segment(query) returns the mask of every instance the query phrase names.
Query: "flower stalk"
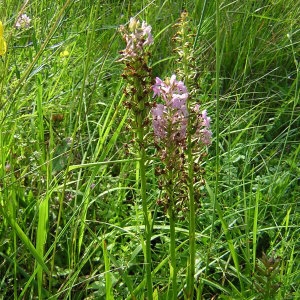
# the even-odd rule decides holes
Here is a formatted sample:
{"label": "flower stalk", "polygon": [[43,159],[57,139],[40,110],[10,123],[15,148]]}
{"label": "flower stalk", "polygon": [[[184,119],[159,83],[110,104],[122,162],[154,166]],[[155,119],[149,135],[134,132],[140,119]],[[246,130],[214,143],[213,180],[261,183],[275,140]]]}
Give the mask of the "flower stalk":
{"label": "flower stalk", "polygon": [[152,268],[151,257],[151,225],[149,219],[149,214],[147,200],[146,170],[145,135],[146,118],[148,114],[150,106],[148,100],[150,90],[151,70],[148,64],[149,53],[146,48],[154,42],[151,33],[151,27],[143,21],[142,23],[134,18],[131,18],[127,29],[123,26],[120,27],[120,31],[126,43],[126,48],[120,52],[122,56],[120,61],[125,63],[125,68],[122,76],[128,82],[124,92],[128,100],[125,102],[125,106],[132,111],[133,119],[134,138],[137,154],[139,159],[140,191],[142,202],[143,213],[145,229],[145,245],[143,245],[146,276],[147,296],[149,300],[153,299],[153,295],[152,276],[151,272]]}
{"label": "flower stalk", "polygon": [[[188,215],[189,223],[189,257],[187,267],[187,287],[185,293],[187,299],[193,299],[194,291],[195,261],[196,247],[195,230],[196,232],[195,223],[195,208],[194,177],[194,162],[192,150],[192,135],[188,133],[187,140],[187,149],[188,171],[188,181],[189,217]],[[190,57],[191,59],[193,55],[190,53],[192,48],[187,40],[188,32],[188,15],[186,11],[181,14],[180,25],[181,40],[180,38],[178,39],[184,43],[179,47],[183,49],[182,55],[182,59],[183,71],[184,77],[187,82],[189,81],[188,71]],[[188,126],[188,132],[192,132],[192,121],[189,117],[187,128]],[[191,107],[190,98],[187,104],[187,110],[190,111]]]}
{"label": "flower stalk", "polygon": [[172,281],[172,294],[170,298],[171,299],[176,300],[177,298],[177,275],[176,256],[176,234],[175,230],[176,224],[176,218],[174,214],[174,213],[173,209],[170,213],[169,219],[170,225],[170,249],[171,263],[170,274]]}
{"label": "flower stalk", "polygon": [[[156,82],[153,87],[154,95],[159,97],[163,100],[164,104],[157,104],[152,108],[153,124],[157,153],[163,165],[157,169],[157,174],[161,176],[160,186],[163,188],[163,198],[158,200],[158,204],[162,205],[169,218],[170,226],[170,250],[171,260],[170,275],[172,279],[172,295],[171,299],[177,299],[177,279],[175,235],[176,221],[177,217],[184,217],[184,214],[188,209],[193,216],[193,231],[190,237],[190,247],[194,252],[192,258],[194,262],[195,258],[195,215],[194,194],[187,196],[191,185],[193,194],[194,177],[193,150],[201,150],[211,142],[210,119],[207,115],[206,109],[200,113],[200,106],[197,104],[188,111],[188,102],[189,94],[186,87],[182,81],[176,80],[176,76],[172,75],[170,79],[162,80],[156,77]],[[190,268],[190,276],[194,277],[194,268],[195,264],[193,263],[193,269]],[[190,204],[190,197],[194,203]],[[190,121],[190,129],[187,127]],[[186,162],[186,155],[188,159]]]}
{"label": "flower stalk", "polygon": [[137,115],[137,143],[141,146],[139,151],[139,155],[140,161],[139,159],[140,184],[141,195],[143,212],[145,228],[145,237],[146,241],[145,246],[145,261],[147,289],[148,299],[152,299],[153,292],[152,291],[153,287],[152,286],[152,277],[151,272],[152,268],[151,255],[151,225],[149,219],[148,207],[147,202],[147,197],[146,193],[147,189],[146,180],[146,170],[145,166],[146,160],[146,156],[145,149],[143,145],[144,139],[144,133],[143,120],[142,115]]}
{"label": "flower stalk", "polygon": [[[176,45],[175,51],[177,55],[177,72],[180,78],[182,78],[190,89],[190,95],[187,100],[187,111],[190,116],[194,115],[194,117],[188,117],[187,130],[186,154],[187,158],[187,185],[188,203],[189,241],[189,256],[187,266],[187,282],[185,291],[185,299],[194,299],[196,247],[196,241],[195,234],[196,228],[195,224],[197,204],[201,198],[200,194],[195,188],[195,183],[199,181],[199,175],[197,175],[197,169],[200,169],[199,164],[205,153],[204,146],[208,146],[211,142],[211,132],[209,131],[210,123],[210,119],[207,115],[206,109],[201,115],[199,112],[199,106],[197,103],[194,107],[192,101],[199,88],[197,82],[197,78],[199,75],[197,61],[193,47],[193,40],[194,38],[187,12],[183,11],[179,20],[174,26],[177,27],[177,31],[173,39]],[[198,149],[195,149],[195,138],[194,131],[197,126],[197,119],[201,119],[202,129],[198,130],[198,140],[200,135],[201,142],[198,146]],[[195,151],[200,151],[200,158],[198,163],[195,162]]]}

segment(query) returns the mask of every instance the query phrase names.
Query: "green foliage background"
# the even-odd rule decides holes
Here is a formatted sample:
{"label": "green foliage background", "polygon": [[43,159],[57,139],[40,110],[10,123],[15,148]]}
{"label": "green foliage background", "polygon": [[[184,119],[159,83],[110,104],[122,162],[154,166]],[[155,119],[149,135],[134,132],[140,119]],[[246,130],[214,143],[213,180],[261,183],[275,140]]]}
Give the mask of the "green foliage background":
{"label": "green foliage background", "polygon": [[[219,0],[221,24],[216,28],[216,1],[72,1],[27,1],[0,0],[0,19],[4,25],[4,34],[9,49],[0,62],[0,299],[126,299],[134,294],[137,300],[144,298],[143,233],[143,216],[136,184],[136,159],[129,146],[132,138],[123,96],[122,65],[117,61],[124,44],[117,30],[120,25],[128,22],[131,16],[137,16],[151,25],[155,41],[152,51],[153,78],[170,76],[177,69],[172,38],[176,30],[174,26],[184,8],[188,11],[194,46],[196,97],[212,118],[212,132],[215,127],[216,90],[220,90],[219,146],[214,141],[205,164],[207,188],[203,189],[197,216],[196,290],[199,299],[270,299],[296,299],[300,297],[299,232],[300,215],[299,164],[300,139],[299,130],[299,76],[300,6],[292,0],[248,1]],[[159,299],[166,299],[169,282],[168,264],[169,256],[168,220],[155,202],[160,195],[154,170],[155,162],[150,156],[147,176],[149,208],[154,219],[152,256],[154,264],[154,289]],[[275,280],[275,295],[265,294],[267,284],[257,282],[255,263],[263,250],[269,256],[281,257]],[[177,223],[179,279],[182,300],[188,253],[188,222],[180,219]],[[220,164],[218,206],[214,208],[210,198],[215,185],[216,146],[220,148]],[[216,83],[216,31],[221,37],[221,54],[220,87]],[[14,27],[17,17],[23,11],[32,19],[30,29],[18,30]],[[234,263],[228,242],[229,237],[239,262],[239,271]],[[60,55],[64,49],[70,53],[65,58]],[[260,283],[264,290],[257,288]]]}

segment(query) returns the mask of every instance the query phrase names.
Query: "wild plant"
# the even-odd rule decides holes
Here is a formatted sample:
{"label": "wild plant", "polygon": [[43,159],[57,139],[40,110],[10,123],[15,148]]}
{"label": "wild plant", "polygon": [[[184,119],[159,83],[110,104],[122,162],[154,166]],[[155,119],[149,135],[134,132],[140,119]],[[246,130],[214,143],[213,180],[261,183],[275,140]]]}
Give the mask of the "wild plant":
{"label": "wild plant", "polygon": [[132,113],[132,127],[134,134],[133,140],[137,151],[137,156],[139,163],[140,182],[137,183],[140,185],[140,194],[142,201],[145,229],[145,244],[144,248],[146,276],[146,282],[148,299],[152,299],[153,291],[151,269],[152,269],[151,258],[151,214],[148,210],[146,176],[146,146],[145,135],[147,132],[147,116],[150,109],[150,104],[149,100],[151,76],[151,69],[148,64],[150,53],[147,48],[153,43],[151,31],[151,27],[143,21],[142,23],[135,18],[131,18],[129,22],[128,29],[121,25],[120,30],[126,43],[126,48],[121,53],[122,58],[119,60],[125,64],[125,68],[122,77],[126,80],[127,84],[124,91],[125,97],[125,105]]}
{"label": "wild plant", "polygon": [[[85,1],[7,0],[0,10],[0,299],[161,299],[300,299],[299,274],[299,81],[299,11],[292,0],[264,1],[152,1]],[[126,48],[119,54],[121,34]],[[262,247],[265,235],[270,238]]]}
{"label": "wild plant", "polygon": [[[164,81],[156,77],[156,82],[153,87],[154,96],[159,98],[162,103],[156,104],[152,107],[153,126],[155,139],[156,153],[161,165],[156,170],[156,174],[159,175],[159,186],[162,191],[161,197],[156,203],[164,208],[163,209],[169,219],[170,225],[170,255],[171,259],[170,270],[170,276],[172,280],[172,290],[170,299],[178,299],[177,290],[176,243],[176,221],[178,217],[185,218],[191,214],[187,213],[192,209],[194,219],[196,213],[195,209],[194,196],[191,200],[191,195],[188,187],[200,181],[202,171],[199,165],[206,153],[206,147],[211,144],[210,117],[208,117],[206,110],[200,111],[200,105],[196,104],[188,109],[188,103],[189,94],[187,88],[182,81],[175,80],[177,76],[173,75]],[[195,251],[194,244],[194,233],[190,231],[190,251]],[[193,281],[189,276],[194,276],[194,272],[188,264],[189,273],[187,279]],[[187,289],[185,292],[188,299],[192,299],[193,292]],[[197,152],[197,165],[193,163]],[[192,177],[189,168],[193,168]],[[194,263],[188,262],[194,267]]]}
{"label": "wild plant", "polygon": [[254,281],[253,281],[255,288],[260,296],[258,299],[262,299],[266,300],[273,299],[277,296],[278,290],[280,286],[280,283],[278,279],[280,270],[281,259],[279,256],[274,258],[274,254],[268,257],[263,251],[261,258],[258,259],[255,265]]}

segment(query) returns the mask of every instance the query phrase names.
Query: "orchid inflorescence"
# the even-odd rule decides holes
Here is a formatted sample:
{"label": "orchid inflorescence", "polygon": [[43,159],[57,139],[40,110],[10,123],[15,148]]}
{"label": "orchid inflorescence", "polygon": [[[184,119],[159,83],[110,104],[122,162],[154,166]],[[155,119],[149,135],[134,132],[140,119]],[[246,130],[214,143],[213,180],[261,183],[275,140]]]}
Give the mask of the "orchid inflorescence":
{"label": "orchid inflorescence", "polygon": [[123,62],[125,66],[122,76],[127,83],[124,92],[125,100],[124,104],[130,111],[132,132],[134,137],[131,141],[136,150],[136,154],[139,158],[139,176],[140,198],[141,196],[145,228],[145,246],[144,257],[146,273],[147,298],[151,300],[153,294],[151,258],[151,226],[149,216],[147,199],[146,160],[146,154],[145,135],[148,131],[147,124],[147,116],[150,109],[150,104],[148,100],[150,96],[151,88],[151,69],[148,64],[150,53],[147,47],[153,43],[153,39],[151,33],[151,27],[143,21],[142,24],[134,18],[130,18],[128,29],[121,25],[120,31],[126,43],[126,48],[120,52],[122,56],[119,61]]}
{"label": "orchid inflorescence", "polygon": [[[124,105],[127,108],[132,111],[131,127],[136,134],[139,129],[144,130],[148,113],[151,106],[149,100],[151,89],[151,69],[148,63],[150,53],[147,48],[153,43],[153,38],[151,32],[151,26],[147,25],[144,21],[141,22],[135,18],[131,18],[128,27],[121,26],[119,30],[122,34],[122,36],[126,43],[126,48],[120,52],[121,56],[120,62],[124,63],[125,67],[122,76],[127,83],[124,89],[125,98]],[[138,140],[139,147],[142,147],[143,140]]]}
{"label": "orchid inflorescence", "polygon": [[[205,156],[206,148],[211,142],[212,133],[209,128],[211,119],[208,116],[206,110],[201,111],[199,103],[188,108],[189,95],[188,90],[183,81],[177,80],[175,74],[163,81],[163,80],[157,77],[155,83],[152,87],[153,92],[153,96],[161,99],[163,103],[155,104],[152,109],[152,122],[154,133],[154,138],[158,156],[161,163],[156,169],[156,173],[160,176],[159,183],[164,191],[157,203],[162,206],[168,214],[174,217],[178,214],[182,215],[182,212],[186,211],[188,206],[187,191],[188,180],[187,165],[187,148],[192,146],[191,150],[195,155],[196,151],[201,157]],[[199,181],[203,173],[202,169],[195,165],[195,172],[193,180]],[[191,137],[191,143],[187,142],[189,137]]]}
{"label": "orchid inflorescence", "polygon": [[121,60],[129,60],[138,57],[142,55],[146,46],[153,44],[153,38],[151,32],[151,26],[147,25],[143,20],[141,25],[140,21],[132,17],[130,20],[128,27],[129,31],[126,30],[124,26],[120,26],[119,30],[122,34],[126,42],[126,46],[125,50],[121,51],[122,56],[123,56]]}
{"label": "orchid inflorescence", "polygon": [[[164,81],[157,77],[156,82],[153,86],[154,96],[160,96],[165,103],[166,104],[157,104],[152,110],[154,134],[155,134],[156,140],[160,140],[166,143],[174,143],[180,145],[184,145],[186,141],[187,133],[188,119],[189,115],[187,105],[187,100],[189,96],[187,89],[183,82],[176,80],[176,75],[172,75],[171,78]],[[196,124],[194,124],[194,133],[203,145],[210,145],[212,133],[209,129],[210,125],[210,117],[207,116],[207,111],[203,110],[201,113],[199,104],[197,104],[191,109],[197,116]]]}
{"label": "orchid inflorescence", "polygon": [[165,104],[158,104],[152,109],[153,121],[153,126],[154,132],[156,139],[172,142],[179,143],[179,144],[184,142],[186,135],[187,125],[188,119],[188,114],[186,102],[188,95],[187,89],[184,85],[182,81],[177,81],[175,75],[171,75],[173,76],[165,82],[157,77],[155,85],[153,86],[154,96],[160,96],[164,100]]}

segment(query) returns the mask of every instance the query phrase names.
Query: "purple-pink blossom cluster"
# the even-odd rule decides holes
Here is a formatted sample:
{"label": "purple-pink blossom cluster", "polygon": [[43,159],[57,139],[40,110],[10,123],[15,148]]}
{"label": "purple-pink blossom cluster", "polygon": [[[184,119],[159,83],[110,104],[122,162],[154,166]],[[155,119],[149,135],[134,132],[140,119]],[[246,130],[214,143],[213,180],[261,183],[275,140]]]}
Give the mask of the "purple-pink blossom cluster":
{"label": "purple-pink blossom cluster", "polygon": [[154,96],[159,96],[165,101],[165,105],[161,104],[157,104],[152,110],[154,134],[159,139],[169,139],[167,140],[180,143],[184,141],[186,137],[186,133],[187,129],[188,121],[187,101],[188,95],[187,89],[182,81],[177,81],[175,75],[172,75],[169,80],[163,81],[157,77],[156,82],[153,86]]}
{"label": "purple-pink blossom cluster", "polygon": [[31,20],[26,14],[21,14],[23,15],[19,16],[15,25],[16,28],[19,29],[29,28]]}
{"label": "purple-pink blossom cluster", "polygon": [[[184,144],[187,135],[188,119],[189,116],[187,106],[188,92],[186,87],[182,81],[177,81],[175,75],[172,75],[171,78],[164,81],[157,77],[155,83],[152,88],[155,96],[159,96],[164,100],[165,104],[157,104],[152,110],[154,134],[158,140],[163,140],[166,142],[173,142],[181,144]],[[207,110],[200,112],[200,107],[197,103],[192,109],[197,117],[197,124],[194,125],[196,135],[201,140],[203,144],[208,145],[211,143],[211,138],[212,134],[209,129],[210,125],[210,117],[207,116]]]}
{"label": "purple-pink blossom cluster", "polygon": [[153,38],[151,32],[152,27],[147,24],[144,20],[141,25],[140,21],[132,17],[130,20],[128,28],[130,28],[128,32],[123,25],[119,28],[126,42],[126,48],[121,53],[123,57],[122,60],[124,60],[140,56],[143,51],[144,47],[153,44]]}

